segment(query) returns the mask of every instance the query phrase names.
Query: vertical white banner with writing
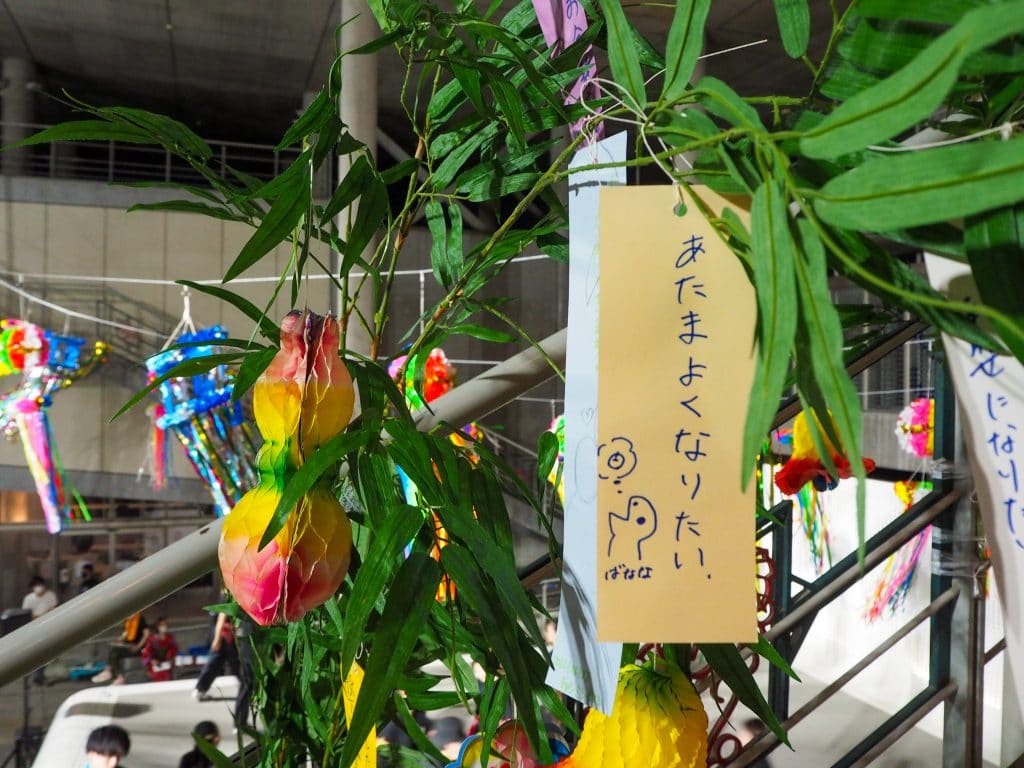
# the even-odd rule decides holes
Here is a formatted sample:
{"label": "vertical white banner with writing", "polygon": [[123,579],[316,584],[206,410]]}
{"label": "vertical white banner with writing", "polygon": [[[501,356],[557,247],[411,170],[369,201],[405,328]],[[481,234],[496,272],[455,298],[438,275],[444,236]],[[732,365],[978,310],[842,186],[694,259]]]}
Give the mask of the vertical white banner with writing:
{"label": "vertical white banner with writing", "polygon": [[[942,334],[957,398],[972,476],[981,510],[1002,608],[1007,660],[1014,680],[1018,701],[1024,702],[1024,597],[1019,590],[1024,583],[1024,366],[1012,357],[998,355],[964,341]],[[967,265],[927,253],[926,262],[929,280],[936,289],[956,301],[979,300]]]}
{"label": "vertical white banner with writing", "polygon": [[[553,654],[553,667],[546,678],[549,685],[610,715],[614,701],[622,644],[597,642],[597,548],[596,513],[597,494],[598,304],[599,259],[598,240],[598,191],[602,185],[626,184],[625,167],[578,171],[569,177],[569,290],[565,402],[564,537],[561,597],[557,636]],[[619,133],[578,151],[569,168],[626,161],[626,133]]]}

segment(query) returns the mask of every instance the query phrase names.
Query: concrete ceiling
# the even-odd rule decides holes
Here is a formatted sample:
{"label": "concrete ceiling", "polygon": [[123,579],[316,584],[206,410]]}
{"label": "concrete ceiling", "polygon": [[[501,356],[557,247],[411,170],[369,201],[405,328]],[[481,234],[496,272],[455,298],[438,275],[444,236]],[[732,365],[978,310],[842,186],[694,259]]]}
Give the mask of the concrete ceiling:
{"label": "concrete ceiling", "polygon": [[[101,104],[127,104],[171,113],[211,139],[271,142],[278,138],[300,107],[303,92],[318,89],[334,56],[334,32],[341,19],[340,0],[293,0],[289,2],[235,0],[0,0],[0,55],[30,58],[37,66],[37,81],[47,92],[58,93],[64,88],[79,98]],[[719,50],[767,37],[770,43],[707,60],[707,72],[723,78],[743,92],[802,92],[809,82],[806,67],[787,58],[778,40],[772,0],[714,0],[708,26],[707,51]],[[397,96],[401,66],[386,54],[380,58],[382,124],[401,136]],[[634,5],[630,16],[658,48],[663,47],[671,17],[671,8]],[[829,7],[819,0],[810,4],[815,10],[813,48],[822,48],[827,38]],[[38,122],[61,119],[60,108],[41,99],[37,107]]]}

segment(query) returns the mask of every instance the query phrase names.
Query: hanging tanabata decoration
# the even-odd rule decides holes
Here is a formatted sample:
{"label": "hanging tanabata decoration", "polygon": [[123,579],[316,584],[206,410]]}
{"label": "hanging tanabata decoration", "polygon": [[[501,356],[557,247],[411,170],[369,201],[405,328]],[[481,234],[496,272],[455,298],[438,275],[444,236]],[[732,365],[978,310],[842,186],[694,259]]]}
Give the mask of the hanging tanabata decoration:
{"label": "hanging tanabata decoration", "polygon": [[265,441],[258,454],[259,484],[244,495],[224,522],[218,556],[225,585],[239,604],[260,625],[296,621],[336,593],[348,568],[353,535],[347,514],[329,488],[318,485],[309,489],[287,516],[281,529],[262,550],[259,544],[271,522],[287,482],[316,449],[343,431],[351,419],[355,397],[351,376],[338,354],[339,332],[336,319],[293,310],[281,323],[281,349],[253,387],[253,403],[256,423]]}
{"label": "hanging tanabata decoration", "polygon": [[[930,529],[926,528],[887,559],[865,612],[865,618],[871,623],[886,614],[894,615],[905,602],[915,576],[920,558],[926,547]],[[934,400],[930,398],[917,398],[901,410],[897,418],[895,433],[900,446],[905,452],[924,460],[931,458],[934,452]],[[893,491],[903,504],[905,512],[932,490],[932,482],[913,480],[895,482]]]}
{"label": "hanging tanabata decoration", "polygon": [[930,398],[918,398],[903,408],[898,416],[895,432],[901,448],[905,451],[919,458],[927,458],[933,456],[934,446],[934,400]]}
{"label": "hanging tanabata decoration", "polygon": [[[825,512],[820,494],[836,488],[841,479],[847,479],[853,476],[849,461],[841,450],[836,448],[829,439],[823,426],[818,421],[818,432],[824,447],[828,451],[837,475],[830,474],[814,442],[805,412],[800,412],[794,420],[792,431],[792,452],[790,458],[774,476],[775,485],[784,494],[795,497],[802,527],[810,546],[812,559],[817,573],[821,573],[832,564],[830,541]],[[870,473],[875,469],[874,461],[864,457],[863,462],[866,471]]]}
{"label": "hanging tanabata decoration", "polygon": [[[586,718],[579,742],[573,752],[555,764],[560,768],[703,768],[707,763],[707,739],[708,719],[700,698],[686,674],[673,663],[660,659],[645,665],[627,665],[621,669],[611,717],[592,707]],[[514,721],[504,725],[495,736],[492,750],[498,756],[484,760],[480,736],[473,736],[464,743],[458,757],[446,768],[487,768],[510,765],[531,768],[542,765],[530,747],[521,728],[517,730]],[[553,744],[553,752],[558,756],[558,744]]]}
{"label": "hanging tanabata decoration", "polygon": [[[227,366],[220,365],[195,376],[168,378],[159,387],[160,401],[154,410],[154,435],[151,440],[153,477],[154,486],[164,484],[166,473],[166,437],[162,434],[169,430],[178,439],[195,471],[209,488],[219,515],[227,514],[247,490],[256,484],[255,447],[239,402],[232,402],[233,377]],[[228,337],[227,331],[220,325],[176,336],[175,345],[150,358],[146,363],[151,381],[158,379],[180,363],[214,354],[217,342]]]}
{"label": "hanging tanabata decoration", "polygon": [[563,474],[565,455],[565,417],[563,413],[555,418],[548,430],[557,436],[558,442],[558,452],[556,460],[552,466],[547,479],[549,483],[554,486],[560,501],[564,507],[565,500],[564,479]]}
{"label": "hanging tanabata decoration", "polygon": [[[417,364],[416,355],[410,360],[405,355],[397,357],[389,366],[388,373],[400,388],[410,411],[416,411],[451,391],[455,384],[455,368],[441,348],[434,348],[426,357],[423,370],[422,396],[416,386],[415,375]],[[468,459],[475,464],[478,460],[472,445],[483,438],[483,432],[477,424],[471,423],[448,436],[451,442],[463,450]],[[396,468],[406,501],[409,505],[419,507],[423,504],[415,484],[401,467]],[[440,550],[449,542],[449,534],[436,514],[432,512],[434,528],[434,542],[430,555],[436,560],[440,560]],[[436,601],[443,602],[455,595],[455,585],[445,574],[437,588]],[[400,379],[403,368],[405,372],[404,377]],[[407,556],[411,549],[411,544],[407,549]]]}
{"label": "hanging tanabata decoration", "polygon": [[82,500],[66,481],[47,412],[55,393],[88,375],[106,358],[107,344],[97,341],[88,359],[81,357],[85,339],[55,334],[29,322],[8,318],[0,322],[0,376],[22,374],[20,384],[0,399],[0,428],[9,438],[20,437],[25,456],[41,502],[48,531],[58,533],[63,523],[73,517],[68,499],[69,493],[76,498],[79,515],[88,519],[88,512]]}

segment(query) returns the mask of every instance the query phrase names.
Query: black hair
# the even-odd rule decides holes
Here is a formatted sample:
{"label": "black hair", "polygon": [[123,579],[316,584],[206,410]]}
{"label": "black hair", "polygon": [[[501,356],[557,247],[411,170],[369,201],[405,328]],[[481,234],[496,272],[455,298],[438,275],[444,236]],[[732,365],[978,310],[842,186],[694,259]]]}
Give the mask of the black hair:
{"label": "black hair", "polygon": [[205,720],[198,723],[192,731],[195,736],[209,740],[212,738],[219,738],[219,730],[217,725],[213,721]]}
{"label": "black hair", "polygon": [[86,745],[86,751],[102,755],[123,757],[128,755],[130,750],[130,739],[128,733],[121,727],[114,725],[107,725],[94,729],[89,735]]}
{"label": "black hair", "polygon": [[30,587],[33,587],[37,585],[41,585],[45,586],[46,582],[43,578],[39,576],[34,576],[30,582]]}

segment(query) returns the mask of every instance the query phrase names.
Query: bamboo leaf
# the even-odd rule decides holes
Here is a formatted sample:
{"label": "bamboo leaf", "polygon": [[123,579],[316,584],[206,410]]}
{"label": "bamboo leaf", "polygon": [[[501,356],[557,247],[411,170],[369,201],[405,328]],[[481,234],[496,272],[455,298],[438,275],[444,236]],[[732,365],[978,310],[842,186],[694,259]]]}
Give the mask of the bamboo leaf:
{"label": "bamboo leaf", "polygon": [[968,219],[964,235],[964,241],[976,286],[983,302],[1001,311],[1006,318],[993,323],[996,329],[1018,360],[1024,361],[1024,261],[1024,205],[1018,205],[988,212]]}
{"label": "bamboo leaf", "polygon": [[668,101],[675,101],[683,95],[693,74],[697,60],[703,45],[705,24],[712,0],[678,0],[675,5],[675,10],[666,45],[666,70],[661,99]]}
{"label": "bamboo leaf", "polygon": [[760,363],[757,367],[744,432],[743,488],[749,481],[753,464],[775,415],[789,368],[790,354],[796,329],[796,314],[793,310],[797,299],[794,278],[794,260],[795,246],[789,228],[789,220],[781,185],[775,181],[766,181],[754,193],[751,212],[752,232],[751,263],[759,311],[759,335],[758,352]]}
{"label": "bamboo leaf", "polygon": [[339,761],[341,767],[350,766],[380,714],[406,664],[427,621],[440,577],[440,571],[436,562],[424,553],[413,552],[400,568],[391,589],[380,621],[375,632],[373,646],[366,664],[366,673],[349,727]]}
{"label": "bamboo leaf", "polygon": [[321,225],[325,225],[358,198],[372,177],[373,170],[366,155],[360,155],[352,164],[325,207],[320,217]]}
{"label": "bamboo leaf", "polygon": [[121,107],[108,107],[91,110],[97,115],[122,124],[134,125],[149,133],[158,142],[170,149],[184,155],[190,155],[205,161],[210,159],[213,153],[208,144],[183,123],[167,116],[135,108]]}
{"label": "bamboo leaf", "polygon": [[304,164],[304,173],[296,176],[287,189],[282,190],[280,195],[274,202],[257,229],[243,247],[238,256],[228,269],[223,279],[224,283],[230,282],[255,264],[280,243],[293,231],[309,208],[311,200],[309,182],[308,166]]}
{"label": "bamboo leaf", "polygon": [[363,189],[353,223],[343,250],[343,258],[340,270],[341,274],[346,274],[351,267],[363,254],[372,241],[376,232],[387,219],[389,212],[389,202],[386,189],[380,180],[375,175]]}
{"label": "bamboo leaf", "polygon": [[763,635],[759,635],[757,644],[750,646],[752,650],[773,665],[780,669],[791,678],[798,682],[802,682],[800,678],[795,672],[790,664]]}
{"label": "bamboo leaf", "polygon": [[244,217],[225,207],[186,200],[171,200],[153,203],[137,203],[128,208],[126,212],[147,211],[167,211],[197,214],[228,221],[245,221]]}
{"label": "bamboo leaf", "polygon": [[335,106],[328,97],[325,91],[321,90],[288,129],[275,149],[279,151],[299,142],[306,137],[318,131],[330,115],[334,114]]}
{"label": "bamboo leaf", "polygon": [[143,400],[149,393],[155,390],[163,383],[169,379],[201,375],[220,365],[227,365],[237,362],[240,356],[238,352],[232,352],[185,359],[155,379],[133,395],[109,420],[112,422]]}
{"label": "bamboo leaf", "polygon": [[447,224],[442,204],[436,199],[431,199],[426,204],[424,208],[429,232],[431,236],[430,256],[433,273],[439,284],[446,289],[450,289],[453,279],[453,275],[449,267],[447,249]]}
{"label": "bamboo leaf", "polygon": [[730,644],[700,644],[699,649],[716,673],[738,697],[740,701],[766,724],[782,743],[791,746],[786,733],[778,719],[766,701],[752,674],[742,658],[737,646]]}
{"label": "bamboo leaf", "polygon": [[181,280],[176,282],[197,292],[212,296],[231,305],[255,322],[259,327],[262,334],[276,344],[280,337],[280,329],[260,308],[244,297],[220,286],[194,282],[189,280]]}
{"label": "bamboo leaf", "polygon": [[808,0],[774,0],[776,16],[784,49],[790,57],[798,59],[806,53],[810,34],[810,12]]}
{"label": "bamboo leaf", "polygon": [[965,58],[1005,37],[1024,32],[1024,0],[1013,1],[979,8],[968,13],[951,29],[944,33],[903,68],[875,85],[851,97],[841,104],[823,121],[800,140],[801,151],[809,157],[836,157],[891,138],[933,114],[953,87]]}
{"label": "bamboo leaf", "polygon": [[390,577],[394,572],[404,548],[413,539],[423,523],[424,517],[422,510],[406,505],[396,505],[389,509],[381,526],[374,531],[367,554],[358,570],[348,599],[344,622],[341,656],[342,674],[346,675],[360,645],[363,641],[367,622]]}
{"label": "bamboo leaf", "polygon": [[271,348],[248,353],[242,360],[232,386],[231,401],[238,402],[255,383],[277,354],[277,349]]}
{"label": "bamboo leaf", "polygon": [[971,215],[1024,200],[1024,185],[1017,183],[1024,171],[1024,135],[1008,140],[979,141],[874,158],[829,181],[814,198],[814,210],[824,220],[836,226],[859,231],[880,232],[942,222]]}
{"label": "bamboo leaf", "polygon": [[619,0],[600,0],[600,5],[604,14],[607,30],[609,62],[614,80],[620,84],[633,99],[637,108],[643,110],[647,102],[645,85],[635,41],[631,29]]}
{"label": "bamboo leaf", "polygon": [[44,129],[24,139],[3,147],[1,151],[22,147],[62,141],[112,141],[141,144],[154,144],[158,143],[150,134],[134,126],[114,123],[103,120],[81,120],[64,123]]}
{"label": "bamboo leaf", "polygon": [[344,456],[365,445],[371,437],[367,430],[343,431],[303,458],[304,462],[290,477],[282,490],[276,509],[262,536],[259,546],[260,551],[267,546],[281,530],[292,512],[303,499],[304,495],[318,482],[328,469],[339,462]]}

